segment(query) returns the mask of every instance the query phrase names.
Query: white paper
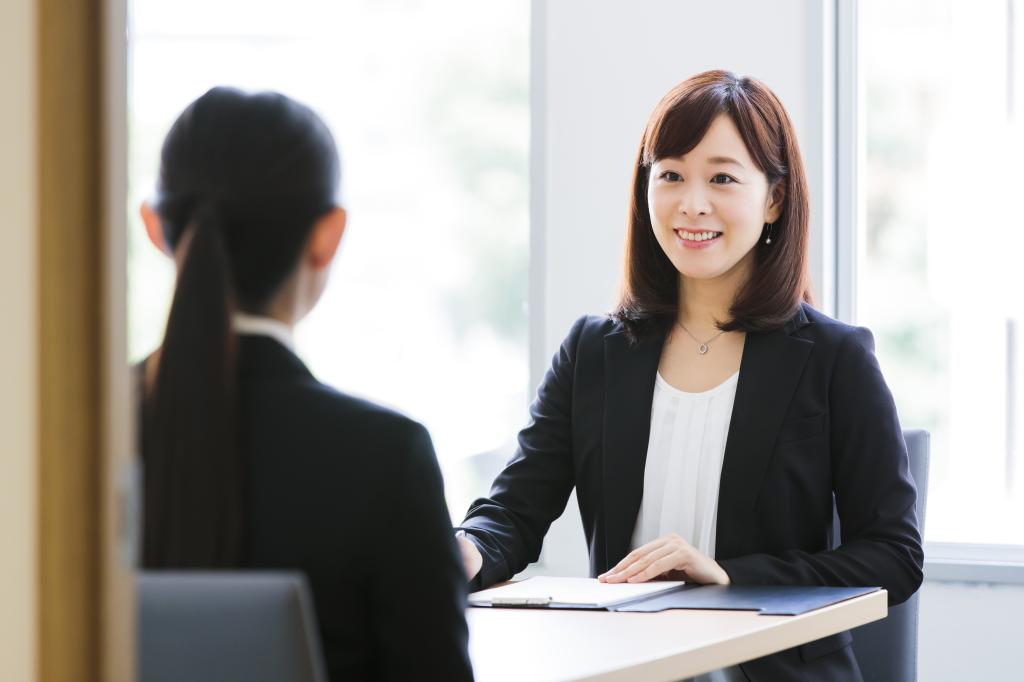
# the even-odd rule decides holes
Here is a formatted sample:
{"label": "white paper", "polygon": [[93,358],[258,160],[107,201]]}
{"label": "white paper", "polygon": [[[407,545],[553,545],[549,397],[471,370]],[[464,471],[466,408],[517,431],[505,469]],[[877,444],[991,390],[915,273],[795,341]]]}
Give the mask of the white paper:
{"label": "white paper", "polygon": [[685,583],[681,581],[654,581],[643,583],[601,583],[597,579],[554,577],[533,577],[512,584],[480,591],[469,595],[470,605],[487,606],[507,600],[513,600],[517,606],[545,606],[549,603],[561,605],[572,605],[587,608],[603,608],[674,589]]}

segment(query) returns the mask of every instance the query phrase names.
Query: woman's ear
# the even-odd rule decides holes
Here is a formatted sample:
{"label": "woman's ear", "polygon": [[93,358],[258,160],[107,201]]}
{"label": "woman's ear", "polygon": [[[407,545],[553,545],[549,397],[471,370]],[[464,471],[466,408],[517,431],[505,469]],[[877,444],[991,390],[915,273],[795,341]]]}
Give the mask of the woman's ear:
{"label": "woman's ear", "polygon": [[165,239],[160,218],[154,209],[150,206],[148,202],[144,201],[140,206],[139,212],[145,227],[147,235],[152,244],[160,251],[169,257],[173,258],[173,253]]}
{"label": "woman's ear", "polygon": [[307,261],[315,272],[329,267],[336,253],[346,226],[347,218],[346,211],[340,207],[336,207],[319,219],[314,226],[306,249]]}
{"label": "woman's ear", "polygon": [[785,197],[785,183],[781,179],[770,188],[764,223],[774,223],[781,215]]}

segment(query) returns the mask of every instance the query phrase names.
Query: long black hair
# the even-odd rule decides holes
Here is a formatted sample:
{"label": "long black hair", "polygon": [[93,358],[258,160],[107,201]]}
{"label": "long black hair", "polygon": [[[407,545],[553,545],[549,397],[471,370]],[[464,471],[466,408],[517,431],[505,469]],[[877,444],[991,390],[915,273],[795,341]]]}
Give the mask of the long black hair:
{"label": "long black hair", "polygon": [[175,291],[153,385],[146,390],[143,405],[144,520],[143,565],[152,568],[210,568],[238,566],[242,544],[242,459],[238,450],[235,420],[235,336],[230,325],[234,311],[261,313],[297,265],[315,222],[336,206],[340,169],[335,143],[326,125],[308,108],[278,93],[249,94],[220,86],[209,91],[186,108],[173,125],[164,142],[155,205],[166,243],[181,255]]}

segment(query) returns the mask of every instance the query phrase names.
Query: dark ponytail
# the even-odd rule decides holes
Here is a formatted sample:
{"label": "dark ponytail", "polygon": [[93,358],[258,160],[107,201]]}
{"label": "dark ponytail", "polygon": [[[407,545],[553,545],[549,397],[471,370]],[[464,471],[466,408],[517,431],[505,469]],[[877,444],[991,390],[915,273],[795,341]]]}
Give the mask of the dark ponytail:
{"label": "dark ponytail", "polygon": [[188,107],[174,124],[164,143],[156,208],[167,243],[174,249],[179,261],[177,281],[163,343],[157,354],[155,382],[144,393],[142,438],[144,482],[143,566],[150,568],[223,568],[241,565],[244,548],[244,453],[239,452],[236,424],[236,338],[231,319],[236,310],[260,314],[296,266],[314,222],[335,205],[340,166],[332,137],[318,117],[307,108],[277,93],[247,94],[227,88],[215,88]]}
{"label": "dark ponytail", "polygon": [[144,565],[154,567],[227,567],[237,565],[240,559],[240,533],[242,510],[241,479],[235,432],[235,336],[230,327],[235,305],[228,257],[214,206],[205,206],[185,233],[184,254],[158,362],[157,382],[153,392],[147,439],[145,514]]}

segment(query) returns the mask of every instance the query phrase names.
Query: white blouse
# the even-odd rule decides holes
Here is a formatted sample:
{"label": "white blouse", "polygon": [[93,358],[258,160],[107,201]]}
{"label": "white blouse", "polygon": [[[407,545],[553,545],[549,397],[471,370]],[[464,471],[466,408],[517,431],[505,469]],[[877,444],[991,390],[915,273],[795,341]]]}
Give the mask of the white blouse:
{"label": "white blouse", "polygon": [[[684,392],[673,387],[657,374],[653,400],[649,443],[645,468],[643,496],[632,540],[633,549],[674,531],[701,552],[711,557],[715,556],[717,512],[721,471],[739,374],[738,372],[718,386],[700,393]],[[733,666],[693,678],[693,682],[727,682],[747,680],[739,667]]]}
{"label": "white blouse", "polygon": [[739,374],[738,372],[718,386],[700,393],[685,392],[672,387],[658,373],[653,398],[649,445],[645,468],[643,497],[632,541],[633,549],[671,532],[677,533],[700,551],[714,557],[719,485],[725,448]]}

